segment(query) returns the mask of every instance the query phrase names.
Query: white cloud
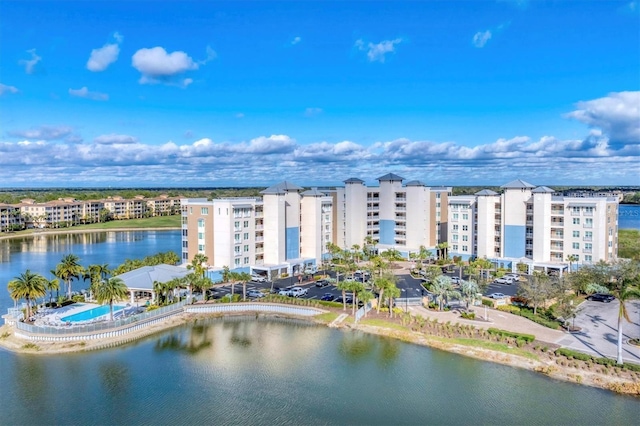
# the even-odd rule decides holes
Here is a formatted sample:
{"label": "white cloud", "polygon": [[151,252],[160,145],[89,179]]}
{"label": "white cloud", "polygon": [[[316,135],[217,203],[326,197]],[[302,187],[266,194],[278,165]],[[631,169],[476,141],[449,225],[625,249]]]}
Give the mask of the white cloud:
{"label": "white cloud", "polygon": [[302,41],[301,37],[297,36],[291,41],[291,45],[295,45],[301,42]]}
{"label": "white cloud", "polygon": [[144,48],[137,51],[132,57],[132,66],[141,73],[140,84],[156,84],[161,83],[178,86],[184,88],[191,84],[194,80],[190,78],[183,79],[176,77],[188,71],[199,69],[199,66],[207,63],[216,58],[216,52],[207,45],[206,52],[207,54],[206,59],[197,62],[184,52],[180,51],[169,53],[162,47]]}
{"label": "white cloud", "polygon": [[3,85],[5,84],[0,83],[0,96],[4,95],[6,93],[14,94],[19,92],[19,91],[16,87],[8,85]]}
{"label": "white cloud", "polygon": [[483,32],[481,31],[476,33],[474,36],[472,41],[475,47],[480,48],[484,47],[489,40],[491,39],[492,35],[491,30],[487,30]]}
{"label": "white cloud", "polygon": [[104,145],[116,145],[129,144],[133,144],[137,143],[137,138],[128,135],[116,134],[111,134],[103,135],[99,136],[94,139],[94,143]]}
{"label": "white cloud", "polygon": [[114,43],[107,43],[102,48],[94,49],[91,52],[90,57],[86,65],[86,68],[91,71],[96,72],[104,71],[109,65],[117,60],[120,50],[119,45],[123,40],[123,36],[116,32],[113,36],[116,42]]}
{"label": "white cloud", "polygon": [[69,135],[73,132],[73,128],[66,126],[44,126],[23,130],[9,131],[8,133],[10,136],[28,139],[45,140],[52,140],[61,139]]}
{"label": "white cloud", "polygon": [[36,64],[40,62],[42,58],[36,54],[36,49],[31,49],[26,51],[31,55],[31,59],[26,60],[24,59],[19,61],[19,64],[25,66],[25,72],[28,74],[32,74],[34,73]]}
{"label": "white cloud", "polygon": [[323,111],[321,108],[311,107],[310,108],[306,108],[304,113],[305,117],[309,117],[309,118],[318,116],[319,115],[323,113]]}
{"label": "white cloud", "polygon": [[393,40],[385,40],[375,44],[370,42],[366,43],[361,39],[357,40],[354,45],[356,47],[360,50],[367,52],[367,57],[370,62],[374,62],[377,61],[383,63],[385,62],[385,55],[388,53],[395,53],[395,46],[403,41],[401,38],[397,38]]}
{"label": "white cloud", "polygon": [[70,88],[68,92],[71,96],[85,98],[93,100],[102,101],[107,101],[109,98],[108,94],[97,92],[90,92],[86,86],[79,89],[72,89]]}
{"label": "white cloud", "polygon": [[626,144],[640,144],[640,91],[611,92],[605,97],[593,100],[578,102],[576,105],[577,109],[570,113],[566,114],[566,117],[575,119],[586,124],[591,127],[602,129],[602,131],[610,140],[610,144],[618,146]]}

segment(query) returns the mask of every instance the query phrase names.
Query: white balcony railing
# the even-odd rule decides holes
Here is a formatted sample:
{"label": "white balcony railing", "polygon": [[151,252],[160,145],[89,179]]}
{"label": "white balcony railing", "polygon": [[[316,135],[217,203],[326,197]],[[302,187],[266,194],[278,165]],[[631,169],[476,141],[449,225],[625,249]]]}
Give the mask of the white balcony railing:
{"label": "white balcony railing", "polygon": [[583,241],[593,241],[593,237],[585,236],[583,239]]}

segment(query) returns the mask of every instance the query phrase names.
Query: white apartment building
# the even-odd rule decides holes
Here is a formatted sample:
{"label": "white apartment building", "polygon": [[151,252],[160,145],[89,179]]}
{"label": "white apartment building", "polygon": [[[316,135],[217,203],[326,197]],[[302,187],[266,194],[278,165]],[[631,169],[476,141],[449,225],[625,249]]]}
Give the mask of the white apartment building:
{"label": "white apartment building", "polygon": [[229,198],[209,200],[203,199],[182,199],[182,254],[183,262],[188,263],[198,253],[202,253],[209,259],[210,277],[219,280],[221,270],[226,266],[233,271],[257,272],[270,277],[285,274],[294,274],[313,267],[322,261],[328,242],[332,242],[333,220],[333,198],[316,189],[305,191],[301,187],[286,181],[261,191],[262,198]]}
{"label": "white apartment building", "polygon": [[485,189],[472,196],[455,196],[449,198],[449,252],[451,256],[459,256],[464,260],[477,257],[486,258],[514,270],[517,263],[527,264],[529,269],[556,270],[560,273],[567,269],[568,264],[593,263],[601,260],[610,261],[617,258],[617,239],[618,197],[568,197],[555,194],[554,190],[543,186],[537,187],[521,180],[515,180],[501,187],[501,194]]}

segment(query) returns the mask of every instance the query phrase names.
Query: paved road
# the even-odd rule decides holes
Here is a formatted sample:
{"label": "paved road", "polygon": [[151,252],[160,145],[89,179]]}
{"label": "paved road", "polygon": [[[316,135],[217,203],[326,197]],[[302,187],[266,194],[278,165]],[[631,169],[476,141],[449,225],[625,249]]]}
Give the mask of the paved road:
{"label": "paved road", "polygon": [[[578,333],[568,334],[557,343],[567,347],[600,356],[615,358],[617,354],[618,316],[619,300],[609,303],[586,301],[580,305],[580,311],[575,320],[575,325],[583,329]],[[632,322],[623,321],[623,360],[640,364],[640,347],[627,344],[628,338],[640,338],[640,301],[626,302],[627,309]]]}

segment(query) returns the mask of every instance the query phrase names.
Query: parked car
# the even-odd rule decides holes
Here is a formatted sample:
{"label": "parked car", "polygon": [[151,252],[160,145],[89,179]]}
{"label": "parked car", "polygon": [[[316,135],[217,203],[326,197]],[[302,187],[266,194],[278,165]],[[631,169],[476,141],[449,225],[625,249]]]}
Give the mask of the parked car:
{"label": "parked car", "polygon": [[331,293],[325,293],[320,299],[320,300],[325,301],[332,301],[334,299],[334,295]]}
{"label": "parked car", "polygon": [[278,292],[278,295],[284,296],[288,296],[291,297],[292,295],[292,289],[283,289]]}
{"label": "parked car", "polygon": [[247,292],[247,296],[249,297],[256,298],[260,298],[265,296],[263,293],[257,290],[250,290]]}
{"label": "parked car", "polygon": [[511,277],[505,277],[507,276],[499,278],[498,278],[494,280],[494,283],[501,284],[506,284],[510,285],[514,283],[514,279]]}
{"label": "parked car", "polygon": [[329,286],[330,284],[327,280],[321,279],[316,282],[315,285],[317,287],[323,288]]}
{"label": "parked car", "polygon": [[[344,299],[346,300],[346,304],[352,304],[353,302],[353,301],[352,297],[348,296]],[[342,296],[339,296],[333,301],[339,303],[343,303],[343,299]]]}
{"label": "parked car", "polygon": [[508,297],[505,294],[501,293],[493,293],[488,296],[488,297],[494,299],[502,299]]}
{"label": "parked car", "polygon": [[280,291],[283,290],[283,289],[277,286],[276,286],[272,288],[270,292],[273,294],[279,294]]}
{"label": "parked car", "polygon": [[308,292],[309,291],[305,288],[299,287],[293,287],[291,290],[291,296],[296,297],[300,297],[307,294]]}
{"label": "parked car", "polygon": [[455,276],[453,277],[451,277],[451,282],[454,284],[460,284],[460,280],[461,281],[459,277]]}
{"label": "parked car", "polygon": [[611,301],[616,300],[614,296],[610,294],[600,293],[596,293],[587,297],[588,300],[594,301],[598,301],[606,303],[610,303]]}
{"label": "parked car", "polygon": [[259,275],[253,274],[255,275],[251,275],[251,281],[256,282],[265,282],[267,281],[266,277]]}

